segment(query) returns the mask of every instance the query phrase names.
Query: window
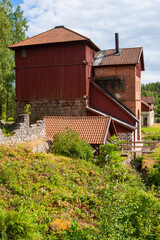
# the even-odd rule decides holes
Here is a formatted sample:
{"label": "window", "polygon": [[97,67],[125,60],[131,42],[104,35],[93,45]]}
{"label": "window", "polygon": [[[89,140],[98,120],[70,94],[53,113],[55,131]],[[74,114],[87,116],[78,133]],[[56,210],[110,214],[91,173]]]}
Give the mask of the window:
{"label": "window", "polygon": [[26,57],[27,54],[26,49],[22,49],[22,57]]}

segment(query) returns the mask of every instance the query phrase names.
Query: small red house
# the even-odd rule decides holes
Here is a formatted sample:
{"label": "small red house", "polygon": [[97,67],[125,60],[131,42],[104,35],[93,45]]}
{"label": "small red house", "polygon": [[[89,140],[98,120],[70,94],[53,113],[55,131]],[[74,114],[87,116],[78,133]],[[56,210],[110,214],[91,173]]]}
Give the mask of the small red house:
{"label": "small red house", "polygon": [[154,97],[142,97],[141,104],[141,126],[147,127],[151,127],[153,125],[154,121],[154,107],[153,105],[154,101]]}
{"label": "small red house", "polygon": [[58,26],[53,29],[10,46],[8,47],[15,51],[16,88],[17,114],[23,113],[25,104],[31,104],[32,120],[42,119],[46,116],[111,116],[119,135],[124,135],[131,136],[132,139],[140,139],[140,130],[141,96],[140,90],[141,82],[141,71],[144,70],[143,53],[142,48],[128,49],[122,49],[117,52],[114,50],[102,51],[88,38],[62,26]]}

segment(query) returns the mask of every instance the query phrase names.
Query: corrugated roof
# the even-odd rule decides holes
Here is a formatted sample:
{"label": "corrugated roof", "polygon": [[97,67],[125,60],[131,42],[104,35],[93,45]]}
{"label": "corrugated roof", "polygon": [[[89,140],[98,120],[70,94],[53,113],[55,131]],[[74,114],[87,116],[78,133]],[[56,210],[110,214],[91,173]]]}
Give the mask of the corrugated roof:
{"label": "corrugated roof", "polygon": [[154,102],[154,97],[150,96],[152,97],[149,96],[147,97],[141,97],[142,100],[148,104],[153,104]]}
{"label": "corrugated roof", "polygon": [[111,121],[111,117],[101,116],[79,116],[75,117],[61,116],[47,116],[46,118],[45,116],[46,132],[46,136],[52,139],[54,135],[59,132],[63,132],[66,131],[66,127],[67,127],[79,133],[80,138],[82,138],[86,140],[89,144],[104,144],[109,128]]}
{"label": "corrugated roof", "polygon": [[[97,66],[114,65],[132,64],[138,64],[142,53],[143,49],[142,47],[138,47],[136,48],[125,48],[121,49],[120,54],[115,54],[115,49],[110,49],[107,51],[106,52],[105,56],[104,54],[105,52],[104,51],[100,51],[96,53],[95,58],[93,64],[93,66]],[[103,58],[101,62],[97,61],[102,54],[103,56]]]}
{"label": "corrugated roof", "polygon": [[88,41],[92,46],[98,50],[100,49],[88,38],[82,35],[64,27],[65,26],[59,26],[47,31],[32,37],[19,42],[9,46],[9,48],[14,49],[14,48],[28,46],[45,44],[56,43],[82,41]]}

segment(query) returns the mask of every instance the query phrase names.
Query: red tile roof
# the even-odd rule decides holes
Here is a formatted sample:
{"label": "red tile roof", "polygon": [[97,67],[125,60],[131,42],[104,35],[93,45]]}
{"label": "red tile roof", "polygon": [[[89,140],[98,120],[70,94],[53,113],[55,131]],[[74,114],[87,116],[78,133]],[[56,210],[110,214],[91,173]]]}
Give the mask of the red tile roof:
{"label": "red tile roof", "polygon": [[59,26],[47,31],[40,34],[24,40],[9,46],[9,48],[14,49],[17,47],[21,47],[35,45],[47,44],[54,43],[74,42],[77,41],[87,41],[97,50],[99,50],[99,48],[88,38],[71,30],[66,28],[63,26]]}
{"label": "red tile roof", "polygon": [[104,144],[106,140],[107,134],[108,133],[111,121],[111,117],[101,116],[80,116],[74,117],[66,116],[68,117],[62,116],[47,116],[46,118],[45,116],[46,132],[46,136],[52,139],[54,135],[59,132],[63,132],[66,131],[66,127],[67,127],[79,133],[80,138],[82,138],[86,140],[89,144]]}
{"label": "red tile roof", "polygon": [[142,100],[148,104],[153,104],[154,102],[154,97],[150,96],[152,97],[141,97]]}
{"label": "red tile roof", "polygon": [[[97,65],[96,62],[97,61],[98,65],[103,66],[108,65],[115,65],[132,64],[138,64],[143,51],[143,49],[142,47],[139,47],[135,48],[125,48],[121,49],[120,54],[115,54],[115,49],[110,49],[106,51],[100,51],[96,53],[95,60],[94,59],[95,65],[93,62],[93,66],[95,66]],[[101,58],[101,61],[98,61],[97,60],[100,58]]]}

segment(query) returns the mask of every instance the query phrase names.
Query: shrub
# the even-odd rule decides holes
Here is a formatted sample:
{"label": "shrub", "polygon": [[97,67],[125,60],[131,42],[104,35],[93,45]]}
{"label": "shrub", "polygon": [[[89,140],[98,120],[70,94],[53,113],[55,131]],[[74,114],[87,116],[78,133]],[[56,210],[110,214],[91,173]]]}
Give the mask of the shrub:
{"label": "shrub", "polygon": [[79,138],[79,137],[78,133],[74,131],[67,128],[66,127],[66,132],[60,132],[53,136],[53,144],[51,149],[51,153],[52,152],[56,154],[61,154],[67,156],[84,159],[88,160],[92,158],[93,156],[93,151],[91,146],[84,140]]}
{"label": "shrub", "polygon": [[102,163],[103,163],[110,165],[114,165],[112,164],[116,165],[124,159],[121,157],[120,156],[120,148],[122,148],[118,145],[123,142],[119,140],[118,139],[116,136],[112,136],[114,137],[111,137],[109,142],[104,145],[101,145],[100,147],[100,151],[101,153],[99,157],[99,161]]}
{"label": "shrub", "polygon": [[8,137],[13,135],[13,130],[11,125],[6,125],[2,128],[2,132],[5,137]]}
{"label": "shrub", "polygon": [[159,187],[160,185],[160,166],[159,164],[155,164],[153,168],[153,170],[152,168],[148,176],[147,181],[147,185],[151,186],[152,185],[157,186],[155,187]]}
{"label": "shrub", "polygon": [[24,113],[28,115],[31,115],[31,110],[30,112],[31,106],[30,104],[26,104],[24,108]]}

